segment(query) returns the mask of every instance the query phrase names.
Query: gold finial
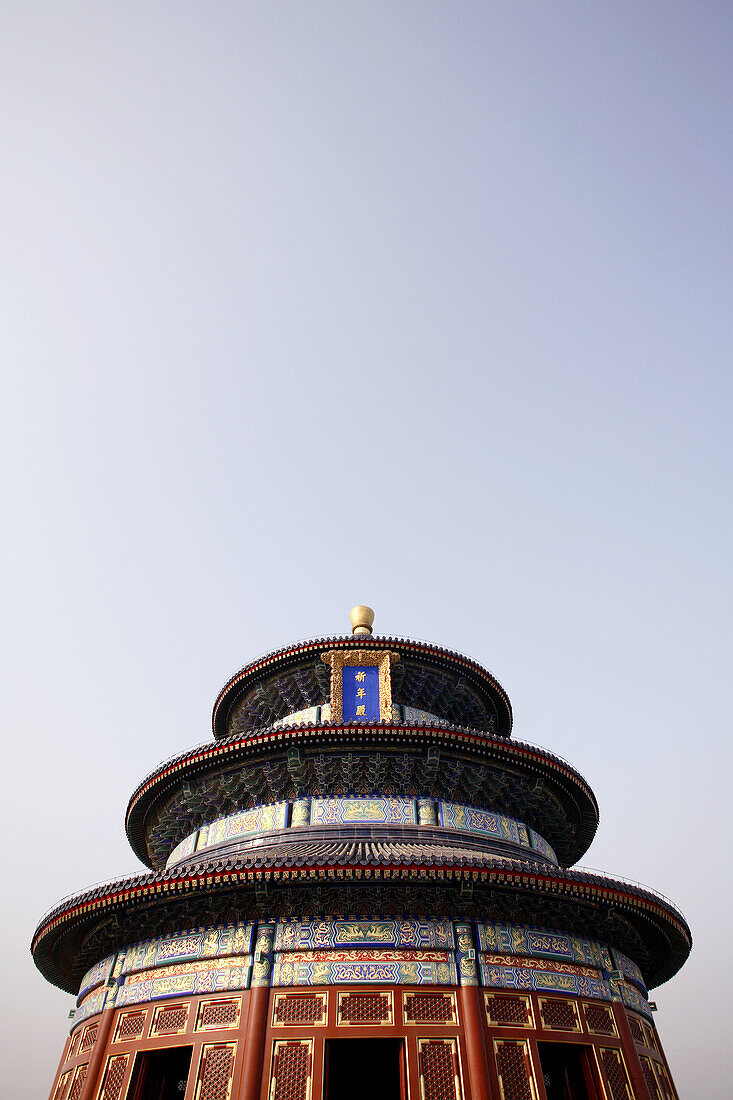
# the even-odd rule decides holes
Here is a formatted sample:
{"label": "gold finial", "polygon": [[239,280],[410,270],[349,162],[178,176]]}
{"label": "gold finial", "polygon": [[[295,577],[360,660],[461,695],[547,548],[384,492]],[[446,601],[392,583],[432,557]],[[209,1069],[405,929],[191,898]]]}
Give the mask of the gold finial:
{"label": "gold finial", "polygon": [[353,634],[371,634],[374,618],[374,612],[370,607],[362,605],[357,605],[350,611],[350,618]]}

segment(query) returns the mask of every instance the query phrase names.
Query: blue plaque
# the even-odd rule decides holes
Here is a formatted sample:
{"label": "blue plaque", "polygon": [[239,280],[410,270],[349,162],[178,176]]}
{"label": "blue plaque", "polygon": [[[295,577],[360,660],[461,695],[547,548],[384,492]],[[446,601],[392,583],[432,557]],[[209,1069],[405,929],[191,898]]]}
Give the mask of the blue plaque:
{"label": "blue plaque", "polygon": [[342,718],[343,722],[380,721],[379,672],[378,666],[343,666],[342,671]]}

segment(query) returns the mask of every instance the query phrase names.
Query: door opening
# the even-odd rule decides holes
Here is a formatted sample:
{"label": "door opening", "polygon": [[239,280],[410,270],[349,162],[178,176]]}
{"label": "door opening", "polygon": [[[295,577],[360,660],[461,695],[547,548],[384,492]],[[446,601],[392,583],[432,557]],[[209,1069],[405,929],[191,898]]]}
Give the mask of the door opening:
{"label": "door opening", "polygon": [[128,1100],[183,1100],[186,1088],[192,1054],[192,1047],[182,1046],[173,1048],[145,1051],[137,1054],[130,1085],[127,1094]]}
{"label": "door opening", "polygon": [[377,1097],[381,1100],[406,1100],[403,1041],[398,1039],[337,1039],[326,1041],[324,1100],[373,1100]]}
{"label": "door opening", "polygon": [[581,1044],[568,1044],[549,1042],[538,1043],[541,1068],[548,1100],[596,1100],[597,1094],[588,1057],[589,1049]]}

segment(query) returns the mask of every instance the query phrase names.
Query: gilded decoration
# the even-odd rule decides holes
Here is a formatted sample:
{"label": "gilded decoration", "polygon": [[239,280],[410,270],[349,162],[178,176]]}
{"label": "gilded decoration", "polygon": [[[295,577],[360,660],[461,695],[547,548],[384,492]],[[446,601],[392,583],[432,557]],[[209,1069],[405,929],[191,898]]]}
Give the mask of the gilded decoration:
{"label": "gilded decoration", "polygon": [[392,718],[391,674],[391,665],[399,660],[398,654],[385,650],[335,650],[321,655],[321,660],[331,668],[331,721],[335,724],[343,722],[343,683],[342,674],[344,667],[362,666],[378,668],[380,722],[390,722]]}

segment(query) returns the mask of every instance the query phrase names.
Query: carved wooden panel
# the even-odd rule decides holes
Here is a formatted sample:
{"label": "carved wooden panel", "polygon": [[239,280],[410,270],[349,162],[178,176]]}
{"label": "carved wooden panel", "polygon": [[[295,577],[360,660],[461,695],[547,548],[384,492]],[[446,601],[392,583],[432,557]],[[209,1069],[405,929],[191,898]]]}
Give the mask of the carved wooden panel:
{"label": "carved wooden panel", "polygon": [[456,1025],[457,1021],[456,999],[453,991],[440,993],[405,992],[403,998],[403,1016],[405,1024],[433,1024]]}
{"label": "carved wooden panel", "polygon": [[278,1040],[274,1041],[269,1096],[269,1100],[310,1100],[312,1073],[312,1040]]}
{"label": "carved wooden panel", "polygon": [[130,1055],[122,1054],[108,1058],[103,1078],[102,1087],[97,1100],[120,1100]]}
{"label": "carved wooden panel", "polygon": [[272,1024],[277,1027],[306,1025],[315,1026],[325,1025],[327,1016],[327,994],[323,992],[289,993],[276,994],[274,999]]}
{"label": "carved wooden panel", "polygon": [[488,1021],[491,1025],[530,1028],[534,1027],[530,998],[522,995],[485,994],[485,1001]]}
{"label": "carved wooden panel", "polygon": [[458,1061],[457,1041],[453,1039],[418,1039],[418,1065],[421,1100],[461,1100],[461,1092]]}
{"label": "carved wooden panel", "polygon": [[537,1100],[537,1093],[530,1055],[529,1044],[526,1040],[495,1040],[494,1045],[501,1100]]}
{"label": "carved wooden panel", "polygon": [[374,991],[366,992],[338,992],[337,1025],[391,1025],[393,1021],[393,997],[391,991]]}
{"label": "carved wooden panel", "polygon": [[233,1028],[238,1025],[241,1003],[241,998],[230,998],[205,1001],[200,1004],[195,1027],[196,1031]]}
{"label": "carved wooden panel", "polygon": [[203,1045],[194,1096],[196,1100],[229,1100],[231,1091],[236,1049],[236,1043]]}

